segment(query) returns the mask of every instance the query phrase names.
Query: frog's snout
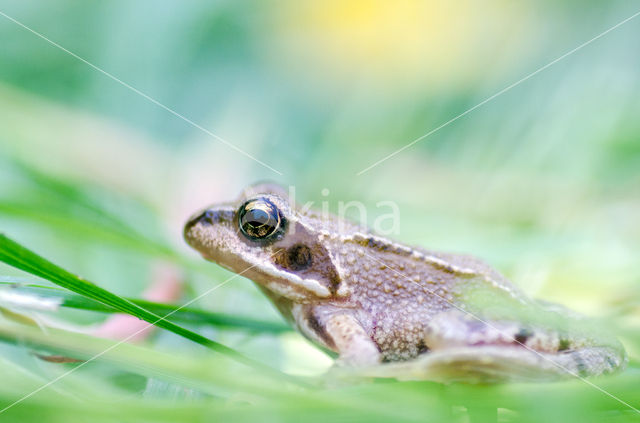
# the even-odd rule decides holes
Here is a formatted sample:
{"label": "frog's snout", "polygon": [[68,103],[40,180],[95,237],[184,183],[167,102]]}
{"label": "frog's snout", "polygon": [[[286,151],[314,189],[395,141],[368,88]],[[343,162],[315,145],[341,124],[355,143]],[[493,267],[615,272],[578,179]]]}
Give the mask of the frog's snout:
{"label": "frog's snout", "polygon": [[222,224],[232,224],[234,217],[234,209],[224,209],[208,208],[190,218],[185,225],[183,233],[184,237],[188,244],[193,245],[192,241],[198,238],[198,228],[210,227]]}
{"label": "frog's snout", "polygon": [[210,215],[210,210],[207,209],[189,218],[184,228],[184,235],[186,239],[188,234],[192,230],[193,227],[200,223],[207,224],[211,224]]}
{"label": "frog's snout", "polygon": [[196,236],[196,228],[200,225],[210,225],[209,210],[206,210],[190,218],[185,225],[183,231],[183,236],[186,241],[189,245],[193,246],[193,241]]}

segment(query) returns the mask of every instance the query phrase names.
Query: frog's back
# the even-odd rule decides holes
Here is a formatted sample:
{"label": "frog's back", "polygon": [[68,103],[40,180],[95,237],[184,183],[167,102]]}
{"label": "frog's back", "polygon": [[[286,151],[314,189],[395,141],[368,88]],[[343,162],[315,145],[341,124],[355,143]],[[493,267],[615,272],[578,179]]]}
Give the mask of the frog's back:
{"label": "frog's back", "polygon": [[368,234],[355,233],[349,239],[361,249],[346,253],[347,260],[358,264],[343,274],[351,277],[345,283],[354,285],[359,308],[366,311],[362,319],[387,361],[422,360],[427,369],[443,374],[457,367],[472,377],[483,377],[487,380],[511,374],[516,378],[527,379],[537,373],[540,378],[550,379],[563,374],[589,375],[605,373],[623,367],[627,357],[618,341],[594,329],[592,322],[558,305],[531,300],[505,277],[480,259],[472,256],[437,252],[425,249],[409,247]]}

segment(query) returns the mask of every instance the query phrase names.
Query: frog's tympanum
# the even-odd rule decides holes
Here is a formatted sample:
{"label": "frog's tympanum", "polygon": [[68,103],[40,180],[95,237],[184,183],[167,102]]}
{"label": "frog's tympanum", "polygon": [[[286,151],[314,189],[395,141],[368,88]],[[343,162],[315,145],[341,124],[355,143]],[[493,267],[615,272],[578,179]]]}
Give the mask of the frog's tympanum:
{"label": "frog's tympanum", "polygon": [[335,216],[323,216],[290,203],[285,191],[280,186],[260,184],[246,189],[236,201],[212,206],[192,218],[185,227],[185,240],[205,258],[254,281],[284,316],[306,337],[321,347],[338,354],[337,364],[367,370],[369,375],[414,379],[453,381],[545,380],[610,373],[625,366],[626,357],[622,346],[605,331],[598,330],[593,322],[558,305],[532,300],[495,270],[474,257],[442,253],[403,245],[379,236]]}

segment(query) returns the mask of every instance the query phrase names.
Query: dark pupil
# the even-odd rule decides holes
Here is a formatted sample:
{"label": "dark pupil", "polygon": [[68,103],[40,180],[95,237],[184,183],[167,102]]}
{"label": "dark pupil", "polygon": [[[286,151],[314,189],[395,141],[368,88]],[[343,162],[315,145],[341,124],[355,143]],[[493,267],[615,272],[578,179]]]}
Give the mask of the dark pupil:
{"label": "dark pupil", "polygon": [[251,238],[263,238],[268,236],[277,230],[279,224],[279,220],[277,212],[272,205],[266,202],[259,202],[255,202],[246,204],[240,215],[240,223],[242,231]]}
{"label": "dark pupil", "polygon": [[254,228],[257,228],[266,224],[269,222],[269,215],[263,210],[253,209],[255,210],[249,210],[246,214],[244,220],[245,224],[250,226]]}

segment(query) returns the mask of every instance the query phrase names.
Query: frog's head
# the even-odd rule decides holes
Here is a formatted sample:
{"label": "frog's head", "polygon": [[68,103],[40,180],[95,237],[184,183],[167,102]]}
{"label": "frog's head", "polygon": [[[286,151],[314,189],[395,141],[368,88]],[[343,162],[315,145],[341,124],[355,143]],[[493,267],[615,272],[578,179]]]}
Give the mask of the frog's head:
{"label": "frog's head", "polygon": [[188,244],[201,253],[203,257],[254,281],[273,295],[301,302],[346,295],[346,288],[342,286],[338,271],[331,255],[323,243],[321,234],[290,202],[288,196],[282,187],[272,184],[259,184],[248,187],[235,202],[212,205],[189,220],[184,229],[184,236]]}

